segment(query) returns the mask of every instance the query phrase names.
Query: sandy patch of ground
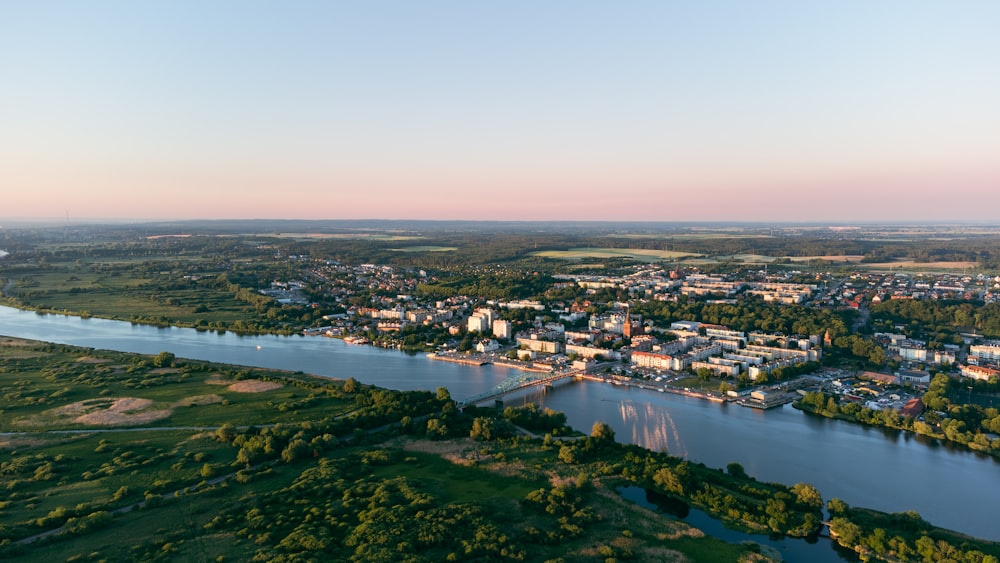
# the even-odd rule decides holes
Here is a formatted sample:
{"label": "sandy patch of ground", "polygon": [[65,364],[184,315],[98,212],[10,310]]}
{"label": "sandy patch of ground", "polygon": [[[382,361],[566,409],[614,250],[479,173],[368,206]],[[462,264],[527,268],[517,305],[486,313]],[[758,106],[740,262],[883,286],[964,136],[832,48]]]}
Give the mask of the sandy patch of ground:
{"label": "sandy patch of ground", "polygon": [[150,399],[131,397],[99,398],[80,401],[50,410],[39,419],[27,420],[23,422],[32,426],[52,423],[68,418],[73,422],[82,424],[108,426],[117,425],[140,425],[165,418],[172,414],[172,409],[150,409],[154,402]]}
{"label": "sandy patch of ground", "polygon": [[114,399],[112,403],[107,410],[114,412],[125,413],[142,410],[147,408],[153,404],[153,401],[149,399],[126,397],[122,398]]}
{"label": "sandy patch of ground", "polygon": [[101,409],[109,407],[112,403],[112,399],[104,398],[98,398],[75,402],[49,411],[48,414],[59,416],[77,416],[91,411],[97,409]]}
{"label": "sandy patch of ground", "polygon": [[12,360],[26,360],[30,358],[38,358],[50,355],[48,352],[41,352],[25,350],[14,350],[18,348],[24,348],[38,344],[21,338],[12,338],[8,336],[0,336],[0,358]]}
{"label": "sandy patch of ground", "polygon": [[277,389],[282,387],[281,383],[267,381],[253,380],[242,380],[228,386],[227,389],[231,391],[243,393],[255,393],[264,392]]}
{"label": "sandy patch of ground", "polygon": [[414,451],[433,454],[444,457],[449,456],[459,456],[469,449],[469,443],[464,441],[452,440],[444,440],[440,441],[408,441],[403,445],[403,449],[410,451]]}
{"label": "sandy patch of ground", "polygon": [[150,371],[149,373],[158,375],[161,374],[173,374],[181,372],[176,368],[165,367],[163,368],[158,368]]}
{"label": "sandy patch of ground", "polygon": [[[80,424],[107,426],[138,426],[165,418],[173,414],[174,408],[217,404],[223,402],[223,397],[215,394],[188,396],[165,408],[151,408],[154,404],[153,400],[137,397],[97,398],[80,401],[49,410],[41,415],[17,421],[19,425],[34,426],[45,426],[70,421]],[[266,382],[249,382],[253,383],[268,383]]]}
{"label": "sandy patch of ground", "polygon": [[213,394],[209,394],[207,395],[200,395],[188,397],[176,402],[173,406],[177,407],[198,406],[221,403],[223,399],[221,396]]}
{"label": "sandy patch of ground", "polygon": [[77,359],[76,361],[80,363],[95,364],[99,364],[108,363],[112,361],[109,359],[92,357],[88,356],[84,356]]}
{"label": "sandy patch of ground", "polygon": [[233,381],[226,378],[221,374],[216,373],[211,375],[205,380],[205,384],[212,385],[230,385]]}
{"label": "sandy patch of ground", "polygon": [[16,351],[0,350],[0,356],[4,359],[28,359],[40,357],[47,355],[46,353],[29,351]]}
{"label": "sandy patch of ground", "polygon": [[576,481],[576,477],[563,476],[556,474],[551,474],[549,480],[550,484],[554,487],[566,486],[571,487],[575,485]]}
{"label": "sandy patch of ground", "polygon": [[158,409],[156,410],[147,410],[136,412],[126,413],[111,411],[98,411],[79,416],[74,421],[81,424],[108,426],[127,425],[127,426],[140,425],[165,418],[171,415],[173,411],[170,409]]}
{"label": "sandy patch of ground", "polygon": [[148,399],[126,397],[111,400],[111,404],[105,408],[91,411],[76,417],[74,421],[81,424],[87,424],[107,426],[116,425],[138,425],[162,419],[172,414],[172,409],[148,409],[154,402]]}
{"label": "sandy patch of ground", "polygon": [[15,437],[0,437],[0,449],[9,449],[30,448],[43,446],[49,444],[46,440],[35,438],[17,436]]}
{"label": "sandy patch of ground", "polygon": [[468,466],[478,462],[489,460],[493,456],[480,454],[475,444],[471,440],[465,439],[454,440],[407,442],[401,446],[405,450],[433,454],[453,463]]}

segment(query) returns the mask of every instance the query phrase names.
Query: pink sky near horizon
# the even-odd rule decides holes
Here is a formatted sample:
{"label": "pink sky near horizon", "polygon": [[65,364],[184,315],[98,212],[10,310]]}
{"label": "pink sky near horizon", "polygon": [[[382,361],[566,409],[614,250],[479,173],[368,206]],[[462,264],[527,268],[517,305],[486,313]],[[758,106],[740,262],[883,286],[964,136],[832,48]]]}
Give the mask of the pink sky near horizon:
{"label": "pink sky near horizon", "polygon": [[[122,219],[126,220],[287,218],[292,219],[395,219],[687,221],[710,220],[759,221],[866,221],[893,220],[934,221],[948,220],[997,221],[997,176],[972,177],[901,175],[868,179],[833,175],[819,179],[801,178],[713,183],[625,182],[580,179],[533,181],[529,178],[515,179],[509,184],[498,178],[485,179],[483,187],[465,189],[457,179],[450,185],[407,181],[403,192],[393,180],[359,180],[357,189],[301,178],[261,178],[230,176],[184,178],[168,172],[161,177],[117,178],[124,186],[116,188],[100,180],[86,181],[77,176],[69,193],[40,199],[38,193],[60,194],[57,188],[36,185],[4,195],[0,218],[60,219],[65,215],[78,219]],[[17,208],[17,216],[3,212]],[[955,189],[955,182],[967,188]],[[99,189],[101,198],[92,197]]]}

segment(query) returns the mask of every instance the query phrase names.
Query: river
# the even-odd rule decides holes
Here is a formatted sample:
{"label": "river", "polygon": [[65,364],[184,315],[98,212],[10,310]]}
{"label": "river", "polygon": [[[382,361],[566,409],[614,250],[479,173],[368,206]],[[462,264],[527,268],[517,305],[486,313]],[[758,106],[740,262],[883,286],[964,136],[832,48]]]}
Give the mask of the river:
{"label": "river", "polygon": [[[1000,541],[1000,507],[995,489],[1000,467],[996,460],[967,450],[944,446],[933,440],[806,415],[788,405],[767,411],[614,385],[573,380],[550,389],[538,389],[505,399],[507,405],[532,401],[566,413],[570,425],[587,432],[595,421],[607,422],[616,432],[616,438],[720,468],[735,460],[758,480],[792,484],[805,481],[817,487],[826,499],[837,497],[848,503],[890,512],[915,510],[931,523],[986,539]],[[151,354],[168,351],[185,358],[299,371],[337,378],[355,377],[359,381],[397,390],[448,388],[455,399],[467,398],[492,388],[512,373],[511,369],[492,366],[479,367],[429,360],[423,354],[411,355],[319,337],[241,336],[176,328],[159,328],[101,319],[38,314],[0,306],[0,334],[87,347]]]}

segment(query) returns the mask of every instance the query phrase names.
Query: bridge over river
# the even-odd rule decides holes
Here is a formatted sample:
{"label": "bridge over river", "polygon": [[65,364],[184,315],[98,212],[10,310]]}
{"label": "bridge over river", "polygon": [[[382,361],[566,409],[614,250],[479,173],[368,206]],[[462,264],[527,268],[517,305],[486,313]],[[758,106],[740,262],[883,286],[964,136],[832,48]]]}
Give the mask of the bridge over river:
{"label": "bridge over river", "polygon": [[550,372],[521,372],[508,378],[495,387],[485,392],[458,402],[458,408],[498,399],[513,392],[536,386],[549,385],[561,380],[582,375],[586,371],[581,369],[554,373]]}

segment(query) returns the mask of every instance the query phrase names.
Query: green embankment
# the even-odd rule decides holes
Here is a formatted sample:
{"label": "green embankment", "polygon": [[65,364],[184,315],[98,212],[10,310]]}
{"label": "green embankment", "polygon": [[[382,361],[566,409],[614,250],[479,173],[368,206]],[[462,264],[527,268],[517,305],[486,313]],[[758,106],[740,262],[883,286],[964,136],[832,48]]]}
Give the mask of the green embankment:
{"label": "green embankment", "polygon": [[[167,353],[143,356],[2,338],[0,342],[0,386],[4,391],[0,443],[0,558],[28,561],[81,560],[206,561],[264,560],[413,561],[480,560],[549,561],[743,561],[766,560],[755,545],[730,545],[670,518],[623,500],[615,491],[623,485],[637,486],[708,511],[738,529],[802,536],[817,532],[822,500],[814,487],[757,482],[732,463],[726,472],[615,441],[610,427],[597,423],[587,437],[559,438],[573,435],[561,413],[529,407],[457,411],[447,392],[393,392],[359,384],[271,370],[257,370],[178,359]],[[993,553],[996,545],[964,539],[955,549]],[[946,544],[958,536],[930,530],[931,537]],[[517,425],[545,436],[541,439],[518,436]]]}

